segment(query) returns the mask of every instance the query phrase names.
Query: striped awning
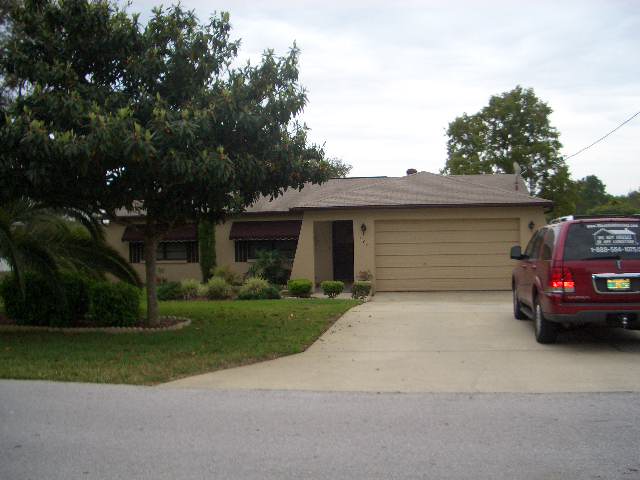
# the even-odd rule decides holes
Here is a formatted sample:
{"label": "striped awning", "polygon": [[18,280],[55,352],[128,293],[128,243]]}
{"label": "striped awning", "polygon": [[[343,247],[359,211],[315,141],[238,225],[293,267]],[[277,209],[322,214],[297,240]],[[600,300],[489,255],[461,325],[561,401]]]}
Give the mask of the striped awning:
{"label": "striped awning", "polygon": [[[183,241],[197,241],[197,226],[194,224],[190,224],[174,228],[168,232],[162,237],[161,241],[172,241],[176,242]],[[136,226],[130,225],[126,227],[122,237],[122,242],[144,242],[144,236],[141,228],[136,228]]]}
{"label": "striped awning", "polygon": [[290,221],[237,221],[232,223],[229,239],[232,240],[297,240],[299,236],[302,222],[301,220],[292,220]]}

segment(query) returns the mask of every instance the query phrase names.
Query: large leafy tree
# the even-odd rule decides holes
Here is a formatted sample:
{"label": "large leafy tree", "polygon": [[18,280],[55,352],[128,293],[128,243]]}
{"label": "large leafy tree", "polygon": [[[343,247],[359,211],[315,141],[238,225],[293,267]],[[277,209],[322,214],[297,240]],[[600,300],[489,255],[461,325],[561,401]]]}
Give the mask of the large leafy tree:
{"label": "large leafy tree", "polygon": [[556,214],[572,213],[574,206],[574,190],[566,163],[560,153],[561,145],[558,132],[550,123],[549,117],[552,112],[551,108],[537,97],[532,89],[526,89],[518,86],[512,90],[490,98],[489,104],[473,115],[464,114],[450,123],[447,132],[448,139],[447,146],[448,157],[443,173],[452,174],[514,173],[514,161],[522,167],[522,174],[528,185],[531,193],[553,200],[555,204],[554,210]]}
{"label": "large leafy tree", "polygon": [[51,205],[70,205],[115,217],[118,208],[144,213],[145,223],[140,227],[144,236],[149,322],[157,321],[156,270],[156,247],[165,232],[182,223],[202,220],[215,221],[245,208],[261,195],[277,196],[286,188],[301,188],[307,182],[322,182],[333,174],[334,165],[326,159],[322,149],[308,142],[306,128],[295,120],[307,102],[305,92],[298,82],[298,50],[295,46],[282,58],[267,50],[259,64],[235,66],[239,42],[230,40],[229,14],[218,14],[202,25],[193,12],[177,7],[155,9],[146,25],[108,0],[23,0],[11,8],[11,21],[0,64],[2,72],[15,94],[0,128],[0,140],[4,148],[0,156],[0,193],[5,199],[26,196]]}

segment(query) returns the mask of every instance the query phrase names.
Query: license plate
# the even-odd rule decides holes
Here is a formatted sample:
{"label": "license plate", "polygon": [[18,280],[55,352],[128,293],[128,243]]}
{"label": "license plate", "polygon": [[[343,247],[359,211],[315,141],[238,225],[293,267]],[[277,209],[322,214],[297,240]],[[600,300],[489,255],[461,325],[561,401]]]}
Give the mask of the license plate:
{"label": "license plate", "polygon": [[626,278],[615,278],[613,279],[607,279],[607,289],[616,291],[625,290],[630,290],[631,286],[630,279]]}

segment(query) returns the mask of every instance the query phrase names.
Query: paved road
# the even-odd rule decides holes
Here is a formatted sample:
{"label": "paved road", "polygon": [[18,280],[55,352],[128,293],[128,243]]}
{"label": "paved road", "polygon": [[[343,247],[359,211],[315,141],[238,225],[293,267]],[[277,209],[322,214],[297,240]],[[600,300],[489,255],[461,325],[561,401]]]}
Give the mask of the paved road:
{"label": "paved road", "polygon": [[385,479],[640,479],[640,393],[522,395],[518,394],[402,394],[184,390],[39,382],[0,381],[0,478],[4,480],[41,479],[55,480],[92,479]]}
{"label": "paved road", "polygon": [[510,292],[447,292],[443,293],[386,293],[376,295],[373,301],[350,310],[324,335],[304,353],[257,364],[182,379],[166,385],[172,387],[228,389],[282,389],[324,391],[451,392],[553,392],[640,391],[640,332],[605,329],[586,329],[563,334],[557,345],[540,345],[534,339],[532,322],[514,320],[512,313]]}

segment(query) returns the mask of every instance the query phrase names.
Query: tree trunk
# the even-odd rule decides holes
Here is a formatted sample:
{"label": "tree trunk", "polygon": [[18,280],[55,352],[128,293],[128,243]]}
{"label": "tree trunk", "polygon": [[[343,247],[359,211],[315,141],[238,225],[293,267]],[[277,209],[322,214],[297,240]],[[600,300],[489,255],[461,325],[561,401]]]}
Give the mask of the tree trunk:
{"label": "tree trunk", "polygon": [[158,310],[157,287],[157,256],[158,236],[154,234],[146,234],[144,243],[145,265],[146,280],[147,300],[147,325],[154,325],[158,323]]}

